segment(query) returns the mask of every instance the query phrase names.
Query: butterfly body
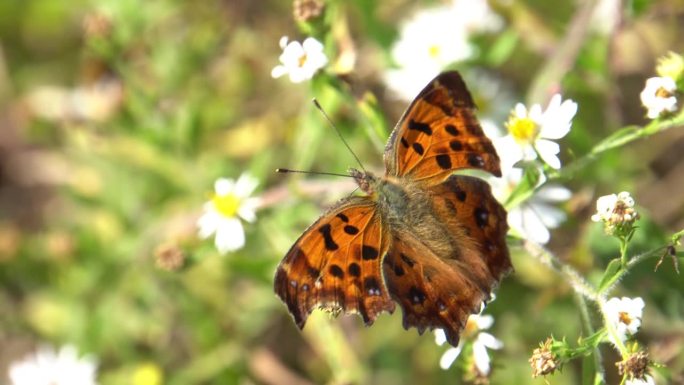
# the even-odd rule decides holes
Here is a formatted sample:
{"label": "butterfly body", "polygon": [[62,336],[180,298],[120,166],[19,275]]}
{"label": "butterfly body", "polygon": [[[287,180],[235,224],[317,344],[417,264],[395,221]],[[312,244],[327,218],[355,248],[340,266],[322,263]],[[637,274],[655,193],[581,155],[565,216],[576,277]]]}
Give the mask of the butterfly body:
{"label": "butterfly body", "polygon": [[298,239],[278,267],[275,278],[275,291],[287,305],[299,327],[303,327],[310,311],[318,307],[336,312],[359,313],[369,326],[382,311],[393,312],[397,302],[402,307],[404,328],[416,327],[420,333],[429,328],[443,328],[449,342],[455,345],[469,315],[478,312],[500,280],[512,268],[504,238],[507,231],[506,212],[492,196],[489,185],[479,178],[452,174],[455,169],[478,168],[499,176],[499,159],[490,141],[484,135],[474,115],[474,106],[463,81],[456,72],[448,72],[438,76],[421,92],[405,113],[390,137],[385,153],[386,175],[379,176],[352,168],[349,172],[366,195],[345,198],[329,210]]}

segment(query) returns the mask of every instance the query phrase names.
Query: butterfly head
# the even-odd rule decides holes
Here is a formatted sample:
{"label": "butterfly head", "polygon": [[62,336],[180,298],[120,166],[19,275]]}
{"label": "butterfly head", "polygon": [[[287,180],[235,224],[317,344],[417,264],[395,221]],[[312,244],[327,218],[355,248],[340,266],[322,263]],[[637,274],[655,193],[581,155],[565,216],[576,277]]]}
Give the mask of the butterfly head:
{"label": "butterfly head", "polygon": [[353,168],[350,168],[348,172],[350,176],[352,176],[358,185],[360,189],[369,195],[374,195],[376,192],[377,188],[376,188],[379,182],[378,178],[371,174],[365,171],[361,171]]}

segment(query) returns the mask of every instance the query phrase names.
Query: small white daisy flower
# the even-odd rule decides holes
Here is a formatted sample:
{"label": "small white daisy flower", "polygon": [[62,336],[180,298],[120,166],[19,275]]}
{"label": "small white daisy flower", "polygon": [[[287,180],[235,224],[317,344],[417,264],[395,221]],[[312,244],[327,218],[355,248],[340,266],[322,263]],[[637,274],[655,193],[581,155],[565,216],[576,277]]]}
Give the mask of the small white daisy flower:
{"label": "small white daisy flower", "polygon": [[635,378],[629,379],[625,381],[625,385],[655,385],[655,381],[654,381],[653,377],[647,374],[648,375],[644,375],[644,377],[639,379]]}
{"label": "small white daisy flower", "polygon": [[243,174],[235,181],[220,177],[215,183],[215,192],[211,200],[204,204],[204,212],[197,222],[200,237],[206,239],[215,233],[215,244],[220,253],[234,251],[243,247],[245,243],[245,233],[240,218],[248,222],[252,222],[256,220],[255,212],[259,198],[249,198],[259,182],[248,174]]}
{"label": "small white daisy flower", "polygon": [[[445,351],[440,360],[440,367],[445,370],[449,368],[460,354],[463,348],[464,340],[472,339],[473,347],[473,355],[474,363],[479,372],[484,375],[489,374],[490,368],[490,360],[487,349],[492,349],[497,350],[503,348],[503,343],[492,335],[483,331],[490,328],[494,321],[492,315],[471,315],[468,320],[461,339],[457,347],[451,347]],[[435,329],[435,342],[441,346],[446,342],[446,335],[442,329]]]}
{"label": "small white daisy flower", "polygon": [[648,109],[647,116],[651,119],[655,119],[659,117],[665,112],[674,112],[677,107],[677,99],[675,95],[676,87],[675,81],[669,77],[653,77],[648,79],[647,79],[645,87],[641,93],[640,96],[642,104]]}
{"label": "small white daisy flower", "polygon": [[524,159],[536,159],[538,154],[548,165],[556,169],[560,168],[561,164],[557,155],[560,151],[559,145],[553,141],[563,138],[570,130],[573,119],[577,111],[577,104],[569,99],[562,102],[561,95],[555,94],[544,112],[539,104],[535,104],[528,110],[526,106],[520,103],[516,105],[506,125],[509,133],[503,140],[514,143],[518,145]]}
{"label": "small white daisy flower", "polygon": [[322,68],[328,63],[328,59],[324,52],[324,48],[322,44],[314,38],[310,37],[306,39],[301,44],[297,41],[288,42],[288,36],[283,36],[280,41],[280,47],[284,50],[279,59],[282,64],[273,68],[271,75],[274,79],[287,74],[293,83],[298,83],[312,78],[317,71]]}
{"label": "small white daisy flower", "polygon": [[608,322],[611,322],[617,331],[619,337],[623,342],[627,337],[627,335],[634,335],[638,330],[641,324],[641,320],[643,313],[643,309],[645,305],[643,300],[639,297],[633,299],[625,297],[620,298],[612,298],[605,303],[603,310],[607,318]]}
{"label": "small white daisy flower", "polygon": [[27,356],[22,360],[10,364],[8,374],[12,385],[96,385],[96,362],[94,358],[89,356],[79,357],[75,347],[68,345],[63,347],[56,353],[54,349],[47,347],[42,347],[34,354]]}

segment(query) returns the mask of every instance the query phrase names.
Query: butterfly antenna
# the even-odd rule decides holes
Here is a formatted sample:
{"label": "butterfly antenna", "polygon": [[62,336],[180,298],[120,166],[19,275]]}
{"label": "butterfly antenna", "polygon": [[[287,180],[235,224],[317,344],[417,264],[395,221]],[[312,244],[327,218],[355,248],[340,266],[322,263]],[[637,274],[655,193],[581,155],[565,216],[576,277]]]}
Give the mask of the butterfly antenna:
{"label": "butterfly antenna", "polygon": [[311,100],[318,110],[323,114],[325,118],[335,131],[343,143],[353,156],[359,165],[361,169],[365,172],[366,170],[358,157],[351,148],[347,142],[344,138],[339,130],[317,100],[315,97]]}
{"label": "butterfly antenna", "polygon": [[295,170],[283,168],[278,168],[274,171],[277,173],[297,173],[308,174],[323,175],[327,175],[345,177],[352,177],[351,175],[345,174],[334,173],[326,172],[306,171],[300,170]]}

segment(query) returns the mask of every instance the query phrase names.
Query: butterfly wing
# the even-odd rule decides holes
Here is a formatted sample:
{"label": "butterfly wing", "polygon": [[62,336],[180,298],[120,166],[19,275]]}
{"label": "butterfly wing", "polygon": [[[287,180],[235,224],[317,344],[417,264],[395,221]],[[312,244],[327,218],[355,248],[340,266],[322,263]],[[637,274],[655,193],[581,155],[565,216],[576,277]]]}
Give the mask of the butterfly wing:
{"label": "butterfly wing", "polygon": [[336,206],[331,209],[305,231],[288,252],[276,271],[274,287],[276,293],[288,307],[297,325],[302,329],[311,311],[316,308],[323,308],[334,312],[357,313],[361,315],[367,325],[372,324],[381,311],[393,312],[395,305],[387,291],[382,274],[381,262],[389,246],[389,235],[385,233],[375,203],[368,197],[353,196],[343,200]]}
{"label": "butterfly wing", "polygon": [[471,96],[458,72],[453,71],[442,73],[432,80],[419,94],[406,111],[393,131],[386,146],[384,157],[387,176],[405,176],[415,180],[442,180],[454,170],[469,168],[482,169],[497,176],[501,175],[498,156],[491,142],[485,135],[475,115],[475,106]]}
{"label": "butterfly wing", "polygon": [[450,235],[451,253],[445,257],[437,254],[414,236],[412,232],[395,229],[392,235],[392,244],[384,261],[383,266],[387,286],[391,295],[402,307],[404,328],[416,327],[421,334],[425,329],[443,328],[448,340],[454,346],[458,345],[459,334],[470,314],[478,313],[503,276],[510,271],[512,267],[505,239],[507,230],[506,213],[492,195],[489,185],[482,180],[473,177],[454,175],[442,183],[434,186],[429,191],[433,211],[445,213],[444,223]]}

